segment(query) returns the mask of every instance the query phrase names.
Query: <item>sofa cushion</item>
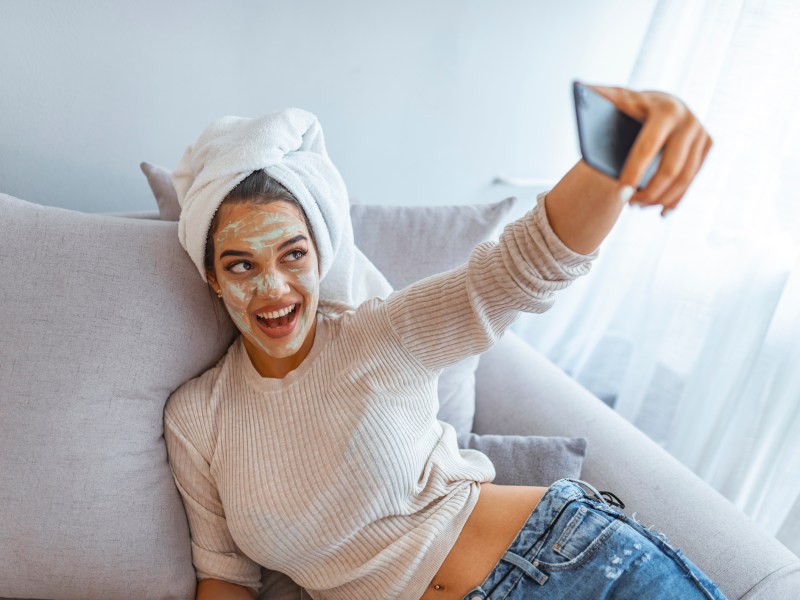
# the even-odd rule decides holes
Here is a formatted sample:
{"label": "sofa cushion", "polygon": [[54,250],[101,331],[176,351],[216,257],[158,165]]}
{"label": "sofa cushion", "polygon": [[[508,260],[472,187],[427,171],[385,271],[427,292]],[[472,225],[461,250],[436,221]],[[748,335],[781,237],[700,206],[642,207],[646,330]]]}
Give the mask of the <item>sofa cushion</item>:
{"label": "sofa cushion", "polygon": [[[432,206],[392,206],[365,204],[355,199],[351,200],[351,214],[356,244],[382,272],[395,289],[400,289],[413,282],[456,267],[466,261],[471,250],[478,244],[489,239],[494,240],[518,201],[515,196],[494,203],[470,205]],[[471,356],[443,370],[438,381],[439,403],[438,419],[452,424],[458,434],[465,434],[472,431],[475,409],[475,373],[480,357]],[[180,208],[169,170],[143,161],[140,166],[156,199],[161,217],[167,220],[178,220]]]}
{"label": "sofa cushion", "polygon": [[74,598],[193,598],[195,586],[187,520],[168,465],[163,436],[163,407],[172,390],[214,365],[238,333],[229,321],[216,318],[207,288],[177,239],[177,223],[96,215],[34,204],[0,193],[0,217],[4,230],[0,242],[2,316],[0,320],[0,411],[3,421],[0,452],[0,597]]}
{"label": "sofa cushion", "polygon": [[495,467],[496,476],[492,483],[500,485],[533,486],[548,487],[557,480],[563,478],[579,479],[586,453],[587,441],[585,437],[574,438],[554,436],[540,436],[502,435],[469,433],[457,436],[459,448],[477,450],[489,457]]}
{"label": "sofa cushion", "polygon": [[178,221],[180,216],[181,209],[177,194],[171,179],[171,172],[163,167],[145,161],[140,163],[140,168],[145,175],[149,185],[156,199],[161,219],[172,221]]}

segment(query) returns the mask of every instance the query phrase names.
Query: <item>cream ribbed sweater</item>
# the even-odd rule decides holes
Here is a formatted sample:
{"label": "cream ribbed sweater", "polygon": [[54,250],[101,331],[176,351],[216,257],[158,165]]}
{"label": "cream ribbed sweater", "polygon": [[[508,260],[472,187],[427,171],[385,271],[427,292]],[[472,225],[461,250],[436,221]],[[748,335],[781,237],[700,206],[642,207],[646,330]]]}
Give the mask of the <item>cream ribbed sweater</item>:
{"label": "cream ribbed sweater", "polygon": [[479,498],[479,482],[491,482],[496,474],[489,458],[476,450],[458,449],[455,428],[437,419],[437,377],[443,368],[467,356],[487,350],[522,312],[543,312],[553,304],[555,292],[589,270],[599,251],[581,256],[565,246],[549,227],[541,193],[536,206],[521,218],[506,226],[498,241],[478,244],[464,265],[394,292],[385,300],[373,299],[342,315],[319,315],[313,347],[302,365],[282,379],[261,378],[250,361],[240,335],[214,367],[176,389],[165,406],[164,427],[170,465],[189,519],[193,561],[198,579],[216,578],[259,589],[261,565],[287,574],[315,599],[359,600],[420,598],[447,555]]}

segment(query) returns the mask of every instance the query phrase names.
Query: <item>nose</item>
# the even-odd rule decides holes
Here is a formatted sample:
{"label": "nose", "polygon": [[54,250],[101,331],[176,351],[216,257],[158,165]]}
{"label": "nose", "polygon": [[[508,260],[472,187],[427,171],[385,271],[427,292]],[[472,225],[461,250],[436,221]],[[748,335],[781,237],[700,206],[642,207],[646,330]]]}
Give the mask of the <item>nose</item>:
{"label": "nose", "polygon": [[271,299],[278,299],[285,293],[290,292],[288,284],[281,274],[275,271],[266,272],[259,283],[259,292]]}

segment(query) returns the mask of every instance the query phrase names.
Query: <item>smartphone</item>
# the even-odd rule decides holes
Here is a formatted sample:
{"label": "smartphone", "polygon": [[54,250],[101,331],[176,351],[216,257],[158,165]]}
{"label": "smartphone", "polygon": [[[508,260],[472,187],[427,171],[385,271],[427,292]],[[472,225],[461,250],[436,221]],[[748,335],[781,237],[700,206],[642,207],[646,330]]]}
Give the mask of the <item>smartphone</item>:
{"label": "smartphone", "polygon": [[[588,165],[609,176],[618,180],[627,157],[642,126],[641,122],[622,112],[608,99],[577,81],[573,81],[574,100],[580,149],[583,159]],[[648,167],[638,185],[639,191],[645,187],[657,170],[663,153],[659,152]]]}

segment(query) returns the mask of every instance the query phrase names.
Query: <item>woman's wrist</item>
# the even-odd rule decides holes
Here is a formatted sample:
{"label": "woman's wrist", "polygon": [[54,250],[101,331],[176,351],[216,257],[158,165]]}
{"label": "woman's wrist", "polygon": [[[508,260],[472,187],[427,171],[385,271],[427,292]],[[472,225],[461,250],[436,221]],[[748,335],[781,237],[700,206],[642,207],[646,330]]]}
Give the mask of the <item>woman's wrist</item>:
{"label": "woman's wrist", "polygon": [[592,168],[581,159],[562,178],[548,194],[545,200],[545,207],[549,223],[554,232],[568,248],[579,254],[589,254],[596,250],[611,230],[625,205],[620,199],[621,183]]}

